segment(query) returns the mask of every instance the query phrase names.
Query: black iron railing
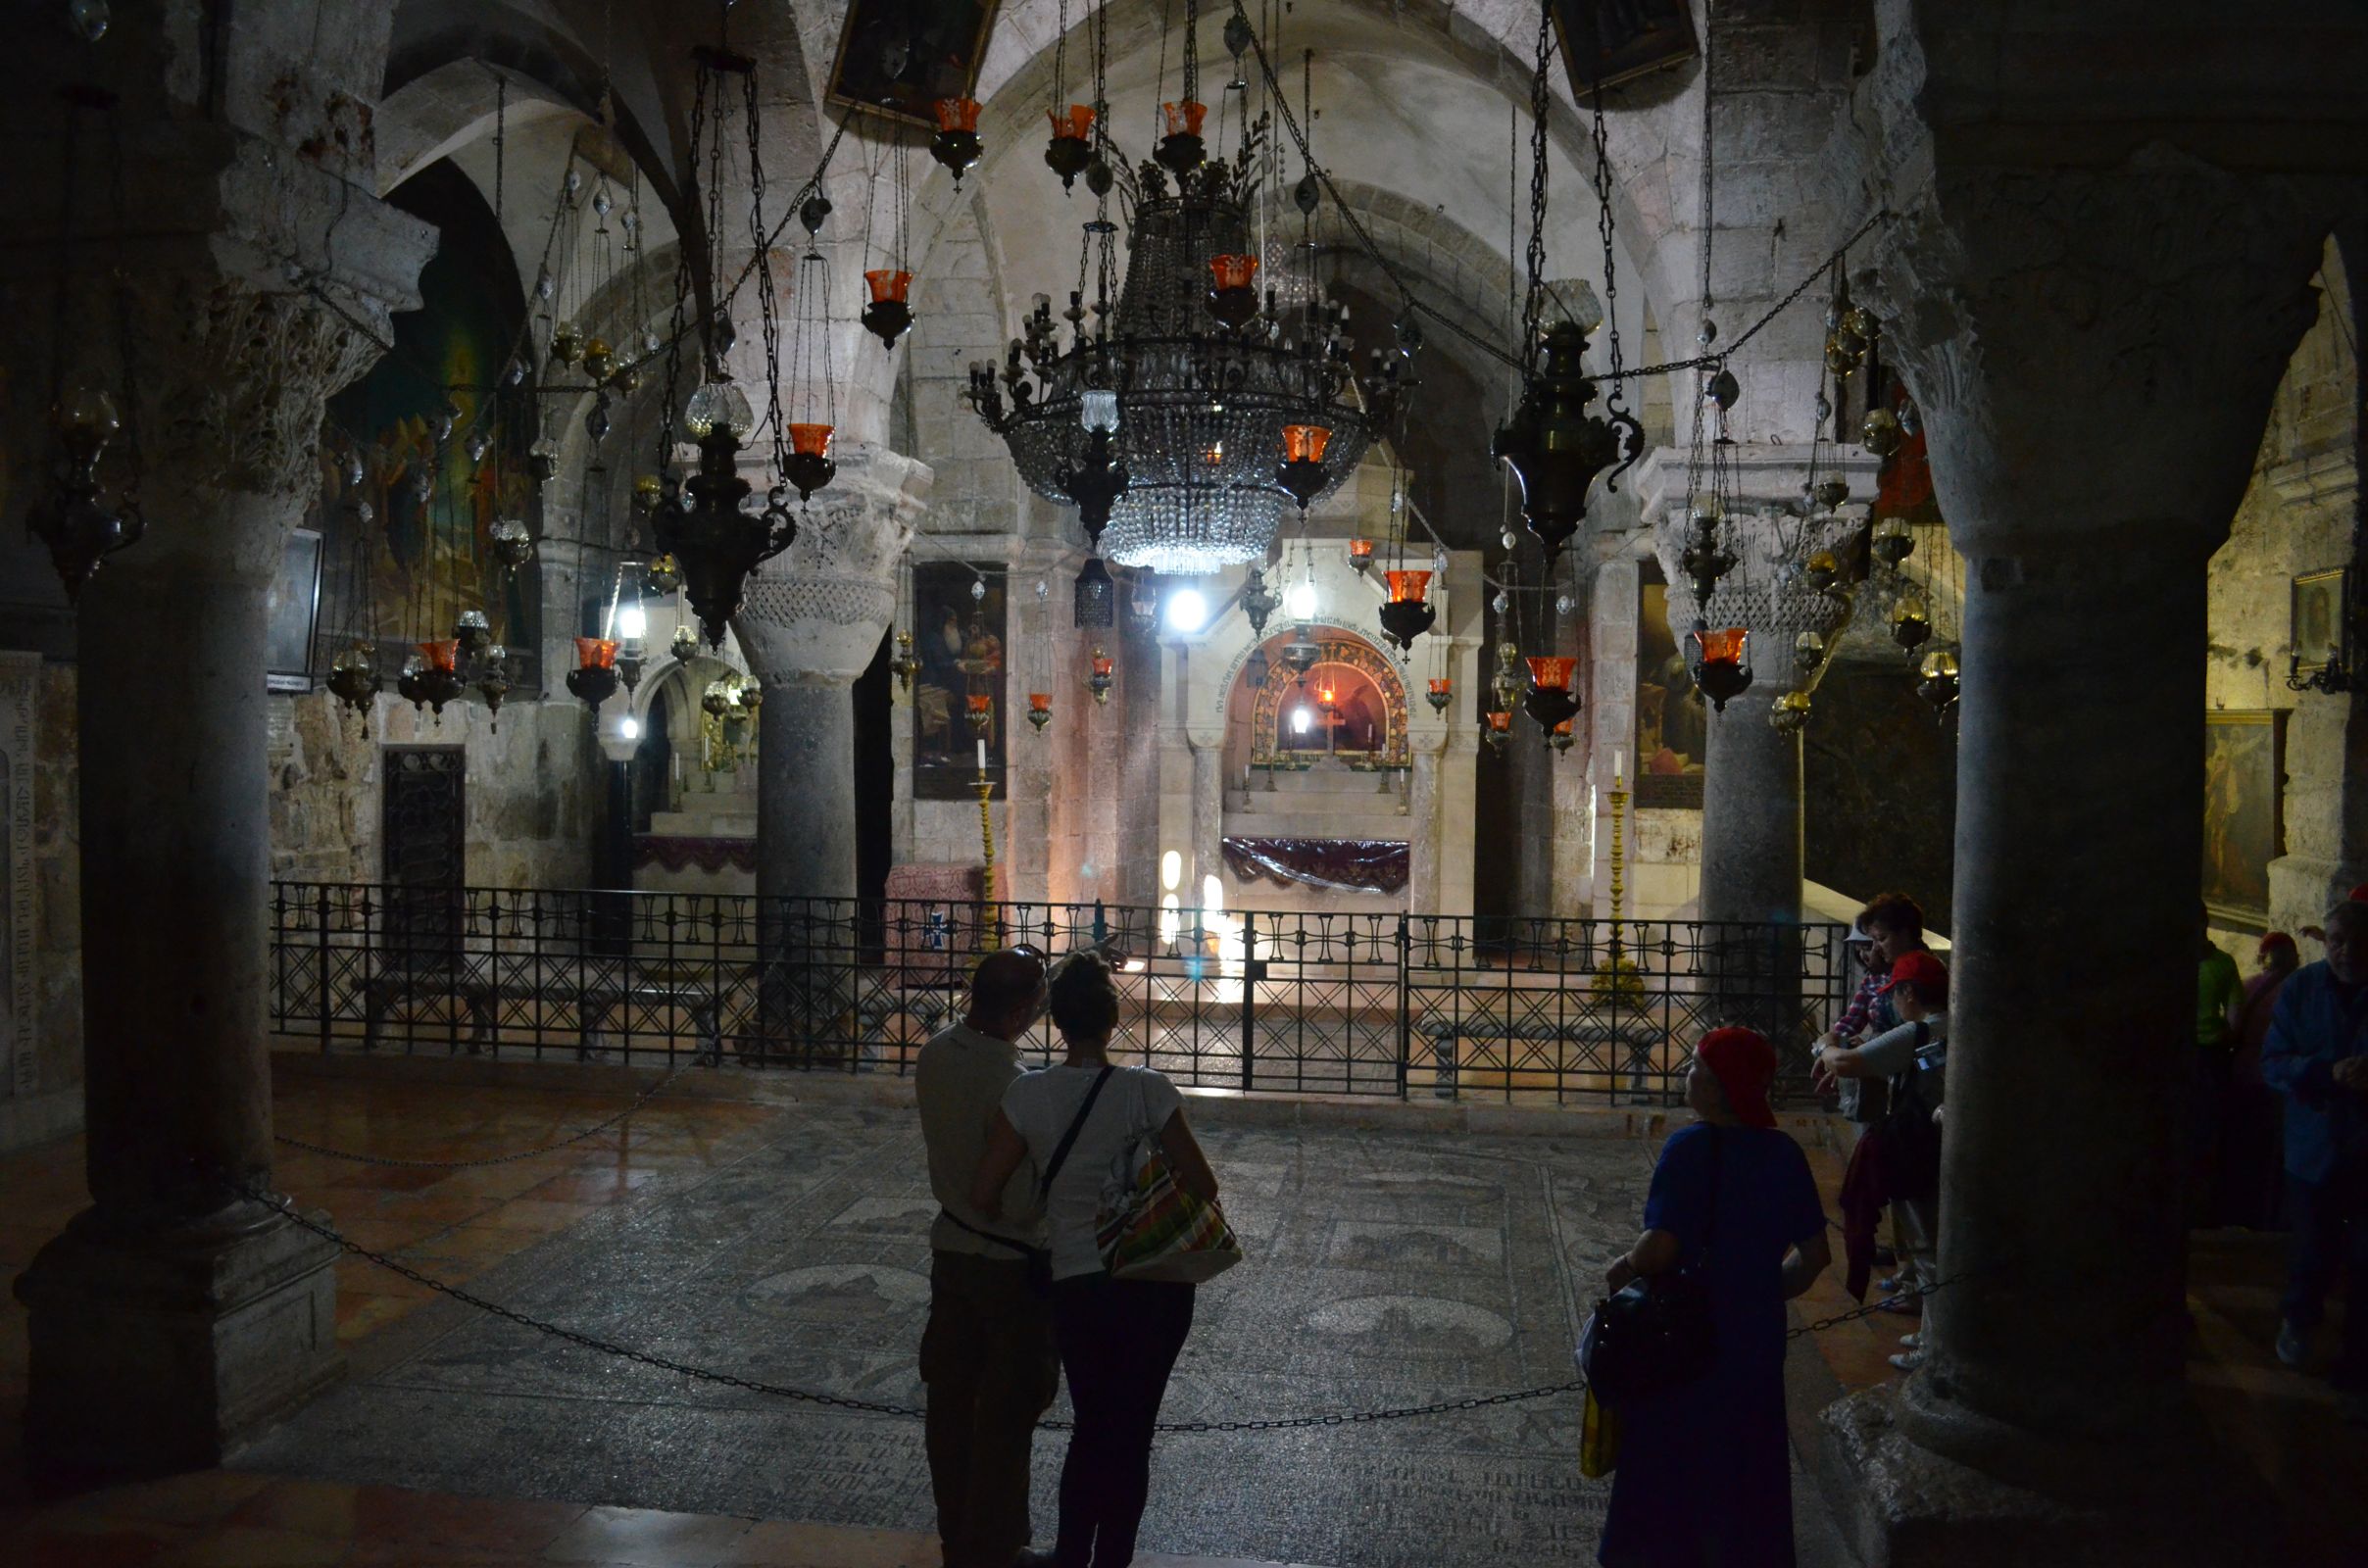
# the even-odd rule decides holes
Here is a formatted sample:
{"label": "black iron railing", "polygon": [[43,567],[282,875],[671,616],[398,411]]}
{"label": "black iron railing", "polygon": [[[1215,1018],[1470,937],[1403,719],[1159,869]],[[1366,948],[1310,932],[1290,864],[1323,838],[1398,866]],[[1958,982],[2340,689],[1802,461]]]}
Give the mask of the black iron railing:
{"label": "black iron railing", "polygon": [[[967,968],[982,950],[1027,941],[1056,956],[1091,945],[1112,957],[1125,1002],[1113,1054],[1158,1067],[1181,1084],[1242,1091],[1659,1104],[1682,1101],[1684,1064],[1702,1032],[1724,1021],[1751,1022],[1784,1049],[1783,1092],[1806,1096],[1806,1044],[1837,1012],[1851,984],[1840,927],[1654,921],[1609,922],[1386,913],[1309,913],[931,901],[778,900],[706,895],[279,883],[272,902],[274,1028],[322,1049],[626,1059],[695,1054],[720,1063],[855,1072],[909,1072],[919,1044],[959,1014]],[[1057,1042],[1041,1021],[1022,1044],[1033,1060],[1051,1060]]]}

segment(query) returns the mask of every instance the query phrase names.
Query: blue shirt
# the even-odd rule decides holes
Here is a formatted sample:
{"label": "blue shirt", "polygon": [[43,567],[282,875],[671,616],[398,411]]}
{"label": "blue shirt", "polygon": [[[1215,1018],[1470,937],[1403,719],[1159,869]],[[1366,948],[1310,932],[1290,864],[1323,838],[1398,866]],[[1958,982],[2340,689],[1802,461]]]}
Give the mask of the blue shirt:
{"label": "blue shirt", "polygon": [[1669,1136],[1653,1173],[1644,1213],[1645,1227],[1669,1233],[1680,1243],[1682,1264],[1701,1267],[1707,1243],[1706,1279],[1718,1327],[1718,1364],[1723,1373],[1741,1374],[1782,1362],[1785,1325],[1781,1267],[1787,1251],[1825,1229],[1825,1216],[1813,1177],[1801,1147],[1782,1131],[1695,1123]]}
{"label": "blue shirt", "polygon": [[2343,986],[2323,959],[2296,970],[2281,989],[2262,1053],[2261,1073],[2264,1083],[2286,1096],[2285,1142],[2287,1171],[2298,1180],[2315,1183],[2328,1181],[2342,1158],[2368,1150],[2368,1118],[2363,1115],[2363,1096],[2336,1085],[2331,1074],[2337,1061],[2368,1053],[2368,985]]}

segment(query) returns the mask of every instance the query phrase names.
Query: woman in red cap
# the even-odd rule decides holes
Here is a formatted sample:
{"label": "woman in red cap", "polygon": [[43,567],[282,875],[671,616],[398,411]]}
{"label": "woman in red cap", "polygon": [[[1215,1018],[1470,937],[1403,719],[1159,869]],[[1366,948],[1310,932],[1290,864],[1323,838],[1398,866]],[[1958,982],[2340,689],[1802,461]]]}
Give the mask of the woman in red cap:
{"label": "woman in red cap", "polygon": [[1824,1212],[1805,1155],[1777,1125],[1767,1098],[1778,1068],[1776,1051],[1763,1036],[1748,1028],[1726,1027],[1704,1036],[1687,1079],[1687,1103],[1700,1119],[1667,1139],[1650,1185],[1641,1238],[1607,1272],[1614,1293],[1634,1281],[1690,1269],[1706,1282],[1712,1302],[1717,1346],[1712,1369],[1691,1384],[1623,1400],[1618,1466],[1599,1558],[1605,1568],[1785,1568],[1794,1562],[1789,1446],[1782,1374],[1786,1328],[1784,1302],[1804,1292],[1831,1261]]}

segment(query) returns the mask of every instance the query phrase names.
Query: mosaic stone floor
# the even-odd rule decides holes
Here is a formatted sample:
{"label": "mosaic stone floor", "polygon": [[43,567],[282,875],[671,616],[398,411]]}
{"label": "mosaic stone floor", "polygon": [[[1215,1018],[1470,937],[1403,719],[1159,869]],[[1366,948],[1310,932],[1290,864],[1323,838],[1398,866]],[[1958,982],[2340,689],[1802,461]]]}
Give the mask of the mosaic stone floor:
{"label": "mosaic stone floor", "polygon": [[[1634,1235],[1650,1146],[1608,1138],[1482,1137],[1222,1126],[1204,1134],[1253,1261],[1207,1287],[1164,1414],[1179,1419],[1373,1407],[1559,1382],[1594,1268]],[[736,1393],[621,1363],[448,1303],[432,1303],[373,1339],[352,1381],[238,1458],[240,1467],[323,1479],[897,1529],[926,1529],[931,1515],[917,1425]],[[662,1188],[588,1213],[558,1235],[472,1277],[469,1288],[519,1310],[682,1360],[782,1383],[909,1403],[921,1397],[912,1360],[927,1299],[924,1225],[932,1209],[910,1111],[810,1104],[730,1134],[697,1164],[652,1174]],[[1366,1567],[1591,1561],[1607,1489],[1576,1474],[1577,1405],[1562,1399],[1409,1422],[1278,1435],[1171,1435],[1157,1449],[1147,1548]],[[1062,1439],[1047,1434],[1036,1447],[1037,1519],[1048,1536]]]}

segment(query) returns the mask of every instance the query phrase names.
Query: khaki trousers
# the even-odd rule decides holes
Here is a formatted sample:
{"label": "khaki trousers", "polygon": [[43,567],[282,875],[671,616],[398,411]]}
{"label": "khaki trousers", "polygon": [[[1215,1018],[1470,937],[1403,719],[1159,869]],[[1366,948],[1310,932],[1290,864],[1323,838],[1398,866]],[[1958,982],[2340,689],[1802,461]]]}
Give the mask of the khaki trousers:
{"label": "khaki trousers", "polygon": [[1028,1501],[1031,1443],[1036,1423],[1058,1392],[1059,1368],[1048,1302],[1030,1291],[1024,1262],[935,1250],[932,1255],[930,1309],[919,1352],[919,1372],[928,1392],[924,1437],[946,1568],[1008,1568],[1031,1538]]}

